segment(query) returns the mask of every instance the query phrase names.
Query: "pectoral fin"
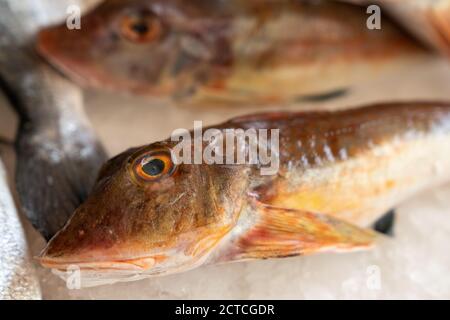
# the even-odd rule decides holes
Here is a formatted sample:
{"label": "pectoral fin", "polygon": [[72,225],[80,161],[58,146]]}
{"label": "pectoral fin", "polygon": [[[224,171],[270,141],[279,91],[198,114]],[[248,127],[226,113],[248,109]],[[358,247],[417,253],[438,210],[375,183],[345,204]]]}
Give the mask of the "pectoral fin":
{"label": "pectoral fin", "polygon": [[326,215],[304,211],[273,207],[257,202],[252,205],[246,218],[249,226],[239,234],[230,239],[231,245],[220,260],[238,260],[274,258],[308,254],[326,251],[348,251],[367,248],[373,245],[376,235],[373,231],[360,228],[351,224]]}

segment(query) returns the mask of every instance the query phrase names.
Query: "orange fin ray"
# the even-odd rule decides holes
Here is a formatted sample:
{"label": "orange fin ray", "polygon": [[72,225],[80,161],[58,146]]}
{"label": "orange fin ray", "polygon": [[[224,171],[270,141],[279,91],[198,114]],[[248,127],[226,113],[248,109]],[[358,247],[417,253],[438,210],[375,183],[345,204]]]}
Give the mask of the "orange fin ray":
{"label": "orange fin ray", "polygon": [[251,225],[239,234],[233,237],[228,244],[220,259],[222,261],[274,258],[310,254],[318,252],[332,251],[350,251],[370,248],[374,243],[377,234],[371,230],[361,228],[328,215],[293,209],[279,208],[256,202],[251,205],[248,219],[252,221]]}

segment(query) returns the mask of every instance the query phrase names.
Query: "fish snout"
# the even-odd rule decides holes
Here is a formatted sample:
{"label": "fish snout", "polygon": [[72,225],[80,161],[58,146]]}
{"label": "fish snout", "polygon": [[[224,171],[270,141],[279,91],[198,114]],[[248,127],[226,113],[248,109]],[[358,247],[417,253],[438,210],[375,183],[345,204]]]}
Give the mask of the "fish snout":
{"label": "fish snout", "polygon": [[58,68],[62,68],[69,62],[68,57],[71,57],[70,54],[74,54],[73,51],[74,41],[74,36],[69,33],[63,27],[59,26],[51,26],[41,30],[37,35],[36,42],[36,48],[38,53]]}
{"label": "fish snout", "polygon": [[118,271],[141,272],[150,270],[166,260],[167,256],[162,253],[151,253],[130,243],[119,244],[108,248],[85,245],[81,242],[79,247],[75,248],[64,242],[56,235],[49,243],[37,258],[37,259],[43,267],[49,268],[61,271],[66,271],[76,269],[90,271],[88,270],[107,271]]}
{"label": "fish snout", "polygon": [[77,30],[69,30],[65,25],[61,26],[51,26],[43,29],[38,33],[35,45],[37,52],[48,62],[65,75],[69,77],[78,84],[82,86],[90,85],[95,86],[97,82],[97,71],[95,67],[91,62],[90,51],[87,45],[90,40],[84,36],[84,33]]}
{"label": "fish snout", "polygon": [[[81,270],[125,270],[138,272],[148,270],[165,260],[166,256],[162,253],[151,250],[145,242],[134,239],[130,239],[122,235],[120,230],[116,230],[111,226],[107,228],[86,228],[86,225],[72,224],[69,222],[64,229],[55,235],[37,258],[43,267],[64,271],[75,267]],[[72,223],[75,219],[76,215],[72,219]]]}
{"label": "fish snout", "polygon": [[127,259],[122,259],[117,256],[108,257],[104,252],[98,255],[99,260],[88,259],[80,255],[67,255],[59,257],[49,255],[45,251],[37,258],[42,266],[51,269],[53,273],[57,275],[66,282],[69,288],[78,288],[109,284],[117,282],[134,280],[147,277],[158,271],[160,262],[167,258],[162,255],[158,255],[145,257],[145,256]]}

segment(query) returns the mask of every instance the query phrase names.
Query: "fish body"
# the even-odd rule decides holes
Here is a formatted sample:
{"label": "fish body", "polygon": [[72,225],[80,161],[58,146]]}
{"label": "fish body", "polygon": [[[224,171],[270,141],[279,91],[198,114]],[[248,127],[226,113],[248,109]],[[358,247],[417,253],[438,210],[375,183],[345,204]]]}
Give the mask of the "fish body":
{"label": "fish body", "polygon": [[77,265],[83,272],[82,280],[86,286],[129,280],[184,271],[208,263],[291,256],[333,250],[341,251],[367,248],[374,244],[375,234],[367,229],[375,221],[405,199],[424,189],[446,181],[450,178],[450,105],[445,103],[416,103],[382,104],[334,112],[290,113],[272,113],[240,117],[210,128],[223,132],[232,129],[279,129],[278,170],[275,174],[261,175],[262,162],[242,164],[177,164],[172,154],[178,143],[171,139],[128,150],[107,162],[101,170],[96,186],[87,201],[77,209],[68,223],[49,243],[40,258],[42,265],[63,271],[71,265]]}
{"label": "fish body", "polygon": [[369,30],[366,25],[367,15],[364,9],[353,5],[323,1],[207,1],[203,0],[185,1],[134,0],[122,1],[113,0],[105,2],[82,18],[82,30],[69,30],[65,24],[44,29],[38,36],[37,47],[39,52],[62,71],[82,84],[115,90],[157,96],[169,96],[183,102],[212,101],[254,103],[285,101],[293,101],[305,95],[318,95],[348,88],[353,84],[375,76],[385,69],[389,69],[421,54],[425,51],[385,17],[382,30]]}

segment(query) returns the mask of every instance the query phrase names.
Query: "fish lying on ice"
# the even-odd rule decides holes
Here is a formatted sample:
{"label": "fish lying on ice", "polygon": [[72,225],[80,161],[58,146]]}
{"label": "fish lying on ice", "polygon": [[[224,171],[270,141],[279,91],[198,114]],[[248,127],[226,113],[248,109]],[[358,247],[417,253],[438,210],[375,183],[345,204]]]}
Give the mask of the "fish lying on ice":
{"label": "fish lying on ice", "polygon": [[366,26],[367,15],[364,8],[352,5],[327,1],[214,1],[108,0],[81,19],[81,30],[69,30],[65,24],[44,29],[38,36],[37,45],[38,51],[58,68],[81,84],[121,91],[160,96],[171,96],[183,101],[230,101],[252,103],[283,101],[294,101],[305,96],[343,91],[353,84],[375,77],[383,70],[389,70],[421,55],[424,51],[416,42],[385,18],[382,30],[369,30]]}
{"label": "fish lying on ice", "polygon": [[80,90],[53,71],[23,43],[25,36],[7,0],[0,0],[0,87],[7,95],[12,105],[19,115],[20,121],[16,142],[17,163],[16,168],[16,184],[22,208],[29,220],[45,238],[49,239],[65,224],[75,208],[86,198],[94,182],[98,169],[107,158],[106,153],[97,138],[83,110],[82,97]]}
{"label": "fish lying on ice", "polygon": [[[450,179],[450,103],[412,102],[405,103],[381,104],[336,112],[270,113],[240,117],[210,128],[224,134],[229,129],[279,129],[279,148],[271,147],[279,168],[275,174],[262,175],[263,163],[260,158],[252,164],[224,164],[225,153],[218,153],[219,159],[214,165],[201,162],[197,164],[179,163],[176,151],[179,142],[170,139],[127,150],[107,162],[102,168],[92,194],[76,211],[64,228],[50,241],[40,257],[42,266],[60,270],[63,277],[65,268],[76,264],[81,270],[82,285],[88,286],[185,271],[203,264],[241,260],[282,257],[334,250],[341,251],[366,248],[373,244],[376,235],[367,228],[383,215],[405,199],[426,188],[440,184]],[[200,145],[203,150],[210,144],[203,140]],[[199,147],[194,145],[190,150],[193,155]]]}

